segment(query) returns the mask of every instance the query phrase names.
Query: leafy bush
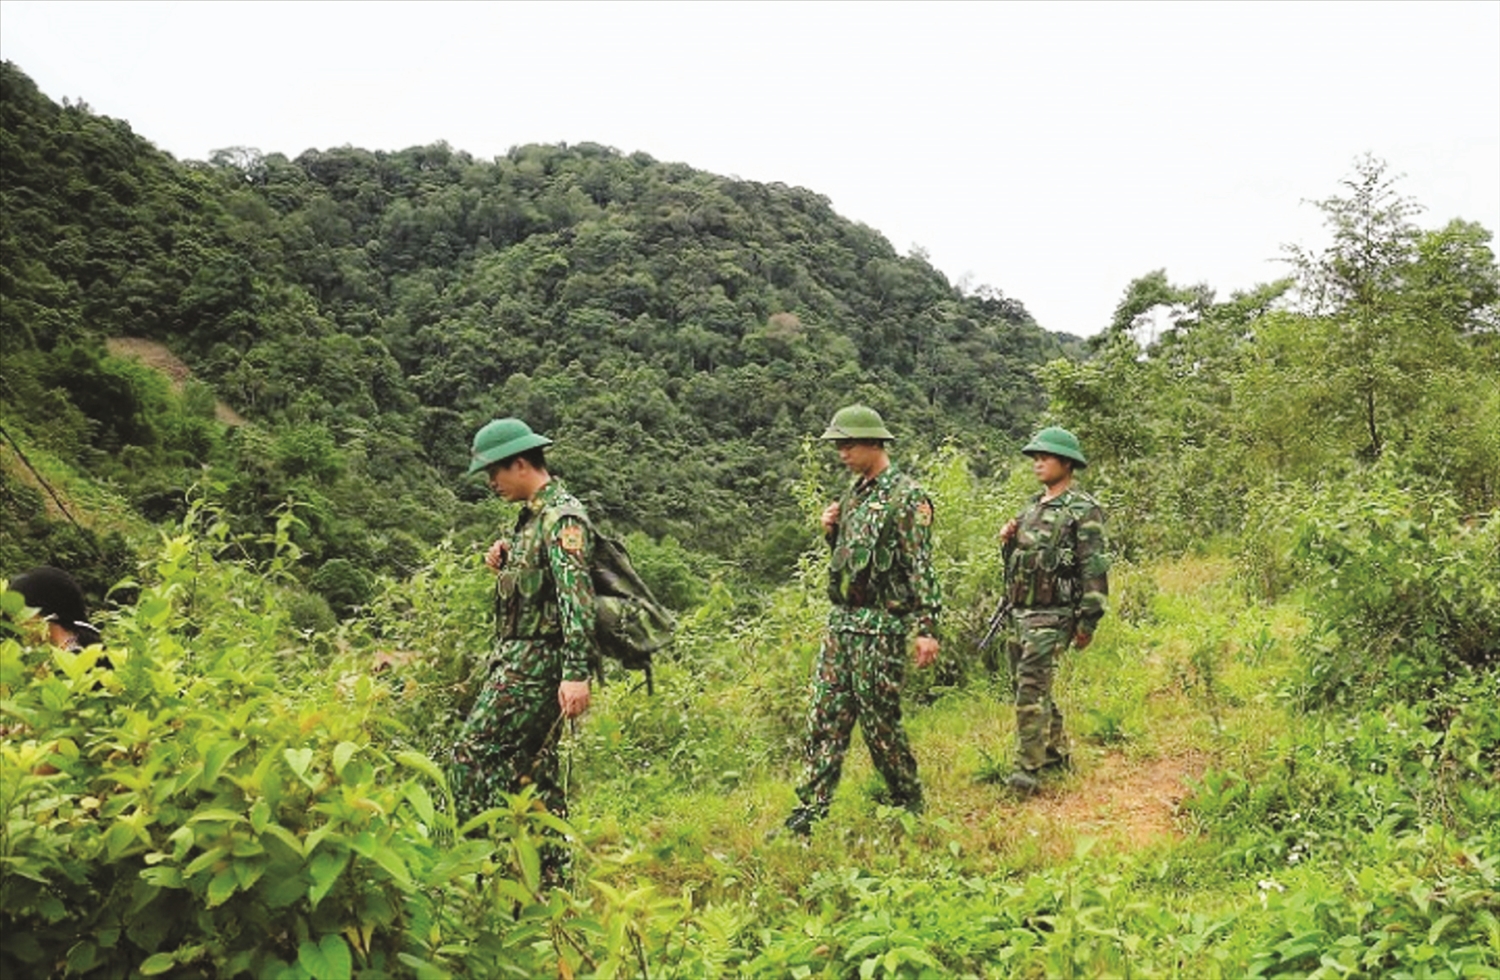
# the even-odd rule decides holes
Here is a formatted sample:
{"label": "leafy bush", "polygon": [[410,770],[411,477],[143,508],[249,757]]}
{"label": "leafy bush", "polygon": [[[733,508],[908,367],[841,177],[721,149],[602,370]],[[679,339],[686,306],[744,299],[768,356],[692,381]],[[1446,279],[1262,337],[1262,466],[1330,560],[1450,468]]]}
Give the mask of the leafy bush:
{"label": "leafy bush", "polygon": [[1500,701],[1500,675],[1487,671],[1457,680],[1451,689],[1432,701],[1409,704],[1398,702],[1344,716],[1313,715],[1282,735],[1269,749],[1270,757],[1250,778],[1232,767],[1208,771],[1186,806],[1221,844],[1220,862],[1260,870],[1273,870],[1317,859],[1343,860],[1378,854],[1393,840],[1436,825],[1468,839],[1500,823],[1500,793],[1486,788],[1500,775],[1500,721],[1492,707]]}
{"label": "leafy bush", "polygon": [[1270,878],[1261,884],[1267,912],[1274,916],[1255,938],[1245,975],[1257,977],[1414,976],[1441,978],[1491,977],[1500,975],[1500,957],[1493,939],[1500,934],[1500,855],[1469,848],[1451,848],[1442,861],[1400,859],[1388,865],[1366,867],[1351,873],[1347,889],[1332,888],[1315,881],[1289,886]]}
{"label": "leafy bush", "polygon": [[[240,546],[212,512],[195,507],[183,534],[166,540],[137,602],[108,624],[109,646],[73,653],[31,642],[37,635],[9,629],[0,635],[0,759],[0,971],[9,976],[248,976],[283,980],[364,976],[537,975],[639,961],[645,933],[675,925],[671,902],[637,906],[618,888],[595,909],[563,892],[543,893],[538,856],[544,833],[574,834],[526,793],[456,828],[443,772],[424,753],[402,748],[393,688],[346,658],[330,663],[299,649],[279,558],[261,567],[222,559]],[[19,594],[0,589],[1,621],[10,627],[23,606]],[[606,894],[616,870],[600,863],[591,886]],[[279,557],[290,548],[284,514],[276,547]]]}
{"label": "leafy bush", "polygon": [[[264,579],[233,566],[205,566],[189,538],[170,540],[153,570],[160,579],[111,625],[109,647],[75,654],[7,639],[0,643],[0,677],[6,720],[3,855],[4,962],[17,973],[98,971],[100,976],[153,975],[190,967],[222,975],[349,976],[352,967],[393,968],[401,955],[430,956],[403,933],[404,924],[428,916],[424,889],[440,887],[457,869],[478,867],[486,852],[467,846],[457,863],[435,846],[441,823],[429,789],[443,785],[434,765],[415,753],[397,755],[380,748],[380,689],[364,677],[334,698],[338,711],[298,707],[295,696],[308,684],[285,688],[276,673],[287,665],[265,655],[288,641],[284,617],[256,615],[273,592]],[[261,630],[247,630],[242,618],[236,643],[216,643],[217,630],[198,630],[196,642],[186,641],[189,611],[210,609],[229,597]]]}
{"label": "leafy bush", "polygon": [[1398,486],[1388,475],[1376,471],[1368,488],[1354,488],[1345,483],[1310,495],[1302,503],[1293,552],[1299,570],[1317,597],[1314,628],[1304,645],[1309,697],[1324,702],[1374,695],[1420,698],[1449,683],[1456,670],[1500,665],[1500,583],[1494,572],[1500,565],[1500,515],[1464,516],[1448,496],[1433,488]]}

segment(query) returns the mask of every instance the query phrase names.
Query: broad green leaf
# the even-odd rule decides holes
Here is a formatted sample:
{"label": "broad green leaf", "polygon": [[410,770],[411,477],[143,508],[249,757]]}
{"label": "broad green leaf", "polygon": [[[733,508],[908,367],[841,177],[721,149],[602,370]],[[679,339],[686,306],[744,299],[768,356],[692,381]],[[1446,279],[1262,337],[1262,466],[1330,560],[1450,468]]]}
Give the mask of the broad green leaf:
{"label": "broad green leaf", "polygon": [[447,781],[443,771],[430,759],[421,753],[411,750],[405,750],[396,754],[396,760],[402,765],[417,771],[431,779],[440,786],[447,787]]}
{"label": "broad green leaf", "polygon": [[359,746],[346,740],[336,746],[332,758],[335,772],[342,778],[344,768],[355,753],[359,751]]}
{"label": "broad green leaf", "polygon": [[143,869],[140,873],[141,878],[154,886],[168,888],[180,888],[183,884],[181,870],[172,866],[163,866]]}
{"label": "broad green leaf", "polygon": [[240,890],[247,891],[258,881],[264,872],[266,866],[264,862],[235,861],[231,866]]}
{"label": "broad green leaf", "polygon": [[176,966],[176,959],[169,953],[155,953],[146,959],[138,968],[140,973],[145,976],[156,976],[167,972]]}
{"label": "broad green leaf", "polygon": [[290,831],[279,824],[271,823],[264,828],[264,835],[272,837],[279,841],[292,850],[297,856],[306,856],[303,847],[303,842]]}
{"label": "broad green leaf", "polygon": [[522,874],[522,880],[530,891],[534,893],[540,890],[540,858],[538,850],[531,840],[523,838],[519,838],[513,841],[513,849]]}
{"label": "broad green leaf", "polygon": [[334,834],[332,824],[325,824],[309,832],[306,836],[303,848],[304,854],[311,854],[325,838],[336,842],[342,839],[340,835]]}
{"label": "broad green leaf", "polygon": [[417,980],[449,980],[453,975],[437,966],[408,953],[401,953],[398,958],[403,964],[412,969]]}
{"label": "broad green leaf", "polygon": [[398,853],[393,849],[387,846],[379,846],[373,853],[372,858],[405,888],[410,889],[412,884],[407,867]]}
{"label": "broad green leaf", "polygon": [[497,877],[490,880],[490,887],[503,899],[523,905],[530,904],[534,899],[533,893],[527,890],[523,884],[508,877]]}
{"label": "broad green leaf", "polygon": [[95,964],[97,948],[93,942],[83,941],[74,946],[68,951],[66,960],[69,973],[83,974],[92,969]]}
{"label": "broad green leaf", "polygon": [[192,817],[188,819],[187,824],[194,824],[209,821],[215,821],[233,823],[242,822],[245,818],[241,813],[223,808],[211,808],[205,810],[195,811]]}
{"label": "broad green leaf", "polygon": [[22,649],[20,645],[9,639],[0,644],[0,686],[13,689],[17,686],[25,672],[24,659],[21,654]]}
{"label": "broad green leaf", "polygon": [[350,859],[349,851],[341,851],[336,853],[325,850],[317,853],[308,864],[308,871],[312,879],[312,886],[307,890],[311,904],[315,908],[332,888]]}
{"label": "broad green leaf", "polygon": [[218,906],[231,897],[238,887],[238,881],[232,866],[218,871],[211,880],[206,893],[207,907],[212,908]]}
{"label": "broad green leaf", "polygon": [[407,786],[406,797],[419,818],[430,827],[435,823],[436,813],[434,803],[423,785],[417,782],[412,782]]}
{"label": "broad green leaf", "polygon": [[308,778],[307,773],[313,758],[313,752],[311,748],[289,749],[284,750],[283,755],[293,773],[299,777],[303,782],[311,784]]}
{"label": "broad green leaf", "polygon": [[245,837],[235,837],[231,851],[232,855],[237,858],[253,857],[263,854],[265,850],[263,845],[256,839]]}
{"label": "broad green leaf", "polygon": [[279,909],[293,904],[309,893],[306,881],[300,873],[285,873],[281,874],[273,874],[268,878],[262,880],[271,882],[260,889],[259,894],[263,896],[268,908]]}
{"label": "broad green leaf", "polygon": [[114,860],[118,858],[134,844],[141,836],[135,827],[122,819],[113,824],[105,834],[105,842],[109,859]]}
{"label": "broad green leaf", "polygon": [[334,934],[326,934],[316,944],[310,939],[302,941],[298,950],[298,963],[315,980],[349,980],[352,976],[352,956],[344,937]]}
{"label": "broad green leaf", "polygon": [[173,856],[175,860],[181,860],[196,843],[196,836],[194,830],[189,825],[182,825],[167,838],[173,845]]}
{"label": "broad green leaf", "polygon": [[351,786],[361,786],[373,782],[374,770],[370,764],[357,758],[352,760],[344,767],[341,777],[344,782]]}
{"label": "broad green leaf", "polygon": [[208,790],[217,780],[228,761],[246,746],[246,742],[235,740],[226,740],[214,743],[204,755],[204,769],[201,786]]}
{"label": "broad green leaf", "polygon": [[184,876],[191,877],[211,866],[228,856],[228,849],[223,846],[217,846],[205,852],[192,861],[184,870]]}
{"label": "broad green leaf", "polygon": [[1457,919],[1457,916],[1453,914],[1445,914],[1436,920],[1432,925],[1429,931],[1427,943],[1435,945],[1449,925]]}

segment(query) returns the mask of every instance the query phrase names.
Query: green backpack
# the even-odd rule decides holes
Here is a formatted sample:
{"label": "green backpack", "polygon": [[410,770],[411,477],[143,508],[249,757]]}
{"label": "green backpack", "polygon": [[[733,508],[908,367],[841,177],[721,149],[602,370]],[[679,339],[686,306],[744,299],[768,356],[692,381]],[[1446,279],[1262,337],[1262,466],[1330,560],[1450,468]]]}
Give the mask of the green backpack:
{"label": "green backpack", "polygon": [[595,540],[590,570],[595,593],[596,617],[593,672],[603,684],[603,654],[618,662],[626,669],[644,671],[647,692],[653,694],[652,655],[672,644],[676,625],[674,617],[656,599],[635,569],[623,544],[600,533],[585,513],[575,507],[558,507],[548,511],[551,520],[566,516],[577,518],[587,526]]}

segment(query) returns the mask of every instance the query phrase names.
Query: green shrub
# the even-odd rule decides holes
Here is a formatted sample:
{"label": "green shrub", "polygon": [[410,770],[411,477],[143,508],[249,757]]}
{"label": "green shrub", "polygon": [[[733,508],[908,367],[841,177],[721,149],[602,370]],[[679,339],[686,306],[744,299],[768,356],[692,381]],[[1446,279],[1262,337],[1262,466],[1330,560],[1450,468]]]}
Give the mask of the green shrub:
{"label": "green shrub", "polygon": [[[602,854],[582,862],[596,897],[587,901],[541,887],[539,853],[545,834],[577,835],[526,792],[456,828],[443,772],[427,755],[401,746],[400,685],[385,684],[367,663],[307,655],[285,611],[282,560],[291,544],[280,534],[276,559],[260,568],[218,557],[238,544],[212,513],[196,507],[186,523],[194,531],[167,539],[157,560],[143,571],[139,600],[110,623],[108,646],[75,653],[31,644],[14,630],[0,631],[0,761],[0,974],[7,976],[206,976],[276,978],[515,976],[645,973],[647,956],[683,927],[683,903],[631,886],[621,865]],[[458,580],[438,562],[421,607]],[[21,611],[20,595],[0,589],[0,612],[8,625]],[[462,608],[438,618],[439,624],[462,621]]]}
{"label": "green shrub", "polygon": [[1341,483],[1307,496],[1298,524],[1293,555],[1315,596],[1314,627],[1304,644],[1308,696],[1322,703],[1372,696],[1419,699],[1448,684],[1457,670],[1500,665],[1500,583],[1494,572],[1500,565],[1500,515],[1466,518],[1440,489],[1398,486],[1388,475],[1376,472],[1366,489]]}

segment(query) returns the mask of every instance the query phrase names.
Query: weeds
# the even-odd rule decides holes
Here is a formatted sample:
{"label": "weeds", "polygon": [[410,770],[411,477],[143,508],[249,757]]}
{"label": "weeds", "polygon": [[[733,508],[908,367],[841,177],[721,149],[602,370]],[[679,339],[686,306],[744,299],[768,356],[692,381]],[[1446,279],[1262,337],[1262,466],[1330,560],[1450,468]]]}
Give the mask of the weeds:
{"label": "weeds", "polygon": [[[288,613],[282,585],[296,512],[251,550],[205,505],[141,573],[139,601],[110,624],[108,655],[59,653],[0,636],[0,723],[6,726],[0,799],[0,966],[17,975],[235,974],[286,977],[541,975],[690,977],[1499,976],[1500,689],[1492,668],[1450,664],[1441,688],[1381,702],[1358,696],[1360,673],[1343,674],[1340,708],[1307,712],[1277,690],[1317,689],[1295,658],[1330,640],[1317,606],[1312,640],[1300,639],[1307,599],[1252,607],[1225,562],[1201,557],[1129,569],[1135,614],[1106,620],[1090,649],[1065,657],[1058,686],[1070,724],[1088,746],[1077,772],[1024,802],[1001,791],[1014,733],[1009,691],[977,672],[907,707],[929,808],[920,816],[875,800],[880,781],[858,744],[851,748],[844,786],[808,843],[762,840],[792,806],[809,668],[823,621],[818,564],[810,557],[786,588],[751,601],[712,581],[658,670],[656,696],[610,683],[568,741],[575,818],[562,825],[524,794],[464,827],[455,827],[439,759],[488,649],[485,582],[452,546],[436,549],[411,579],[378,588],[362,621],[308,637]],[[550,832],[575,842],[575,877],[568,891],[542,888],[537,850]],[[946,539],[947,572],[984,596],[983,541]],[[1140,772],[1181,757],[1216,761],[1187,785],[1147,786]],[[937,484],[952,499],[967,491],[949,469]],[[1143,812],[1167,827],[1132,835]],[[6,616],[17,614],[16,596],[0,593]]]}

